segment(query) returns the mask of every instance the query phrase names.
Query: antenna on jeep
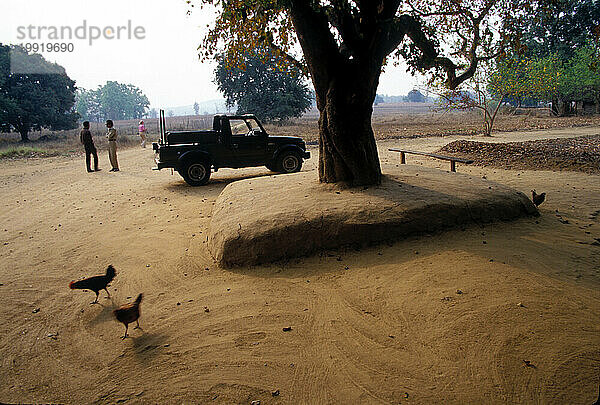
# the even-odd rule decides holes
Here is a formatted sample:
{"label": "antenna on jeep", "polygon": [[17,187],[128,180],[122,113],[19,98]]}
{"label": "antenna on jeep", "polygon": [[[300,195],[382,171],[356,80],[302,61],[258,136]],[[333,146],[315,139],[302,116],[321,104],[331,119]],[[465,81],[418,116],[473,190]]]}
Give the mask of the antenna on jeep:
{"label": "antenna on jeep", "polygon": [[166,131],[164,111],[163,109],[160,109],[159,116],[159,124],[160,134],[161,144],[165,144],[165,131]]}

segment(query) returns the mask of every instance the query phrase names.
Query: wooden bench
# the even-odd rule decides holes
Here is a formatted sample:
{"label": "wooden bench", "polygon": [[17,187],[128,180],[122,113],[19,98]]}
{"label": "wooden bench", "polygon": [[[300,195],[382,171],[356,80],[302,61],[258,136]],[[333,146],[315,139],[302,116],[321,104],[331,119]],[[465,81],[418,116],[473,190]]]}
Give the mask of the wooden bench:
{"label": "wooden bench", "polygon": [[444,160],[450,161],[450,169],[452,172],[456,172],[456,162],[467,164],[471,164],[475,161],[472,160],[455,157],[446,156],[424,152],[408,150],[396,148],[388,148],[389,151],[397,152],[401,152],[401,164],[406,164],[405,154],[413,154],[431,157],[439,159]]}

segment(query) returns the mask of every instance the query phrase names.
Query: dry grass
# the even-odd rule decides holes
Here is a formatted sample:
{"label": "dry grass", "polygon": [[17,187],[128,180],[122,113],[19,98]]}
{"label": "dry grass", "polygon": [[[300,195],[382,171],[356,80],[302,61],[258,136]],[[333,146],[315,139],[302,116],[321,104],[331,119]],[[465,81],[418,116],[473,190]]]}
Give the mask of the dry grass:
{"label": "dry grass", "polygon": [[[383,104],[374,106],[372,123],[376,139],[405,138],[413,138],[454,135],[475,135],[482,132],[481,116],[476,112],[437,112],[432,104],[405,103]],[[532,129],[563,128],[593,125],[600,125],[600,116],[562,117],[549,117],[547,110],[527,110],[517,114],[500,115],[496,120],[494,132],[501,132]],[[64,154],[68,155],[82,153],[82,147],[79,141],[79,129],[65,131],[45,131],[30,133],[31,146],[45,151],[41,156]],[[268,123],[264,126],[271,135],[299,136],[309,143],[318,143],[318,111],[313,109],[300,118],[290,120],[280,124]],[[212,127],[212,115],[198,116],[166,117],[167,130],[208,129]],[[138,120],[114,121],[119,135],[119,148],[126,148],[138,146],[140,141],[137,132]],[[0,138],[0,153],[15,156],[20,154],[8,151],[21,146],[19,134],[2,134]],[[97,148],[105,148],[107,142],[104,136],[106,131],[104,124],[93,122],[90,128]],[[150,141],[158,139],[158,119],[145,119]]]}
{"label": "dry grass", "polygon": [[43,157],[47,157],[56,155],[56,153],[38,147],[20,146],[12,146],[6,148],[0,149],[0,159],[17,159],[22,158]]}
{"label": "dry grass", "polygon": [[[395,104],[382,104],[374,106],[372,124],[376,139],[409,138],[456,135],[476,135],[482,133],[482,121],[479,113],[466,111],[438,112],[432,104],[403,103]],[[547,110],[522,110],[514,114],[499,115],[495,123],[494,132],[507,132],[521,130],[577,127],[581,126],[600,125],[600,116],[560,117],[550,117]],[[300,136],[307,141],[316,143],[318,139],[318,115],[317,111],[312,111],[301,118],[292,120],[284,126],[270,125],[265,126],[269,133],[290,136]]]}

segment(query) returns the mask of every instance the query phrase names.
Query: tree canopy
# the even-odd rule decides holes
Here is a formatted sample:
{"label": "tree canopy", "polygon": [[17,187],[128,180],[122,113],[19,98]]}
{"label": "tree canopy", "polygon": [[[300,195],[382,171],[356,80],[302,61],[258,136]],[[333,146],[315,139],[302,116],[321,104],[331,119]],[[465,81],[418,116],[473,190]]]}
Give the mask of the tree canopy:
{"label": "tree canopy", "polygon": [[537,3],[527,0],[242,0],[199,0],[202,5],[213,5],[218,11],[217,19],[201,45],[201,57],[210,58],[225,53],[230,60],[240,60],[246,48],[270,47],[280,63],[293,65],[310,75],[316,94],[317,106],[320,112],[319,175],[322,182],[346,182],[353,185],[379,184],[381,172],[371,121],[372,109],[382,68],[393,57],[403,58],[413,70],[428,72],[432,81],[442,81],[450,88],[455,88],[474,74],[480,62],[492,59],[503,53],[506,47],[517,42],[522,20],[535,10]]}
{"label": "tree canopy", "polygon": [[600,0],[581,0],[576,2],[565,0],[556,0],[551,2],[532,19],[523,23],[522,46],[505,55],[497,61],[495,72],[491,75],[489,89],[494,94],[506,93],[510,101],[520,103],[525,99],[552,102],[552,112],[562,115],[569,112],[572,102],[596,102],[596,110],[600,112],[600,68],[598,60],[600,59]]}
{"label": "tree canopy", "polygon": [[[61,66],[46,61],[42,56],[29,54],[22,48],[17,46],[11,47],[0,44],[0,132],[7,132],[18,131],[23,142],[29,141],[28,135],[31,130],[40,130],[45,127],[54,130],[71,129],[77,126],[78,115],[73,109],[76,88],[75,82],[68,77],[65,71]],[[54,73],[11,73],[11,52],[18,53],[20,62],[30,63],[38,68],[34,71],[45,71]]]}
{"label": "tree canopy", "polygon": [[94,90],[81,89],[77,92],[76,109],[79,114],[85,119],[96,121],[107,119],[117,120],[132,119],[138,119],[144,117],[149,106],[149,100],[138,87],[131,84],[122,84],[115,81],[109,81],[104,85],[100,86]]}
{"label": "tree canopy", "polygon": [[596,111],[600,113],[600,50],[593,42],[576,49],[568,59],[557,52],[544,56],[538,56],[528,57],[516,54],[502,58],[496,65],[496,71],[490,76],[489,89],[493,95],[506,94],[510,100],[520,101],[524,99],[531,99],[546,102],[560,103],[561,107],[554,105],[554,113],[559,114],[569,113],[568,108],[570,102],[583,102],[596,103]]}
{"label": "tree canopy", "polygon": [[535,57],[544,58],[555,54],[561,59],[568,59],[573,57],[578,49],[592,42],[600,41],[600,0],[553,0],[536,14],[534,18],[525,22],[523,29],[522,40],[524,47],[522,54],[530,58]]}
{"label": "tree canopy", "polygon": [[304,82],[300,70],[295,66],[278,64],[274,55],[269,49],[249,49],[244,54],[243,65],[227,59],[227,54],[217,57],[218,65],[215,71],[215,80],[219,89],[225,96],[228,108],[237,105],[237,114],[254,113],[261,119],[268,121],[279,120],[279,121],[299,116],[311,106],[311,91]]}

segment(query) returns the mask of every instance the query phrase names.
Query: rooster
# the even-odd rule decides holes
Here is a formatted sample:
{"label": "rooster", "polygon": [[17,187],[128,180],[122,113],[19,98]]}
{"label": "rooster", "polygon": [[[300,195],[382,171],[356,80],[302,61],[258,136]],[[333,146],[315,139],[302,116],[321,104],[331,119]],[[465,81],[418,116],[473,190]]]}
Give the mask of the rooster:
{"label": "rooster", "polygon": [[133,303],[123,305],[113,311],[115,318],[120,322],[124,324],[126,329],[124,336],[120,339],[124,339],[127,337],[128,325],[129,323],[136,322],[136,326],[134,329],[140,328],[139,324],[140,310],[140,304],[142,300],[143,295],[141,292]]}
{"label": "rooster", "polygon": [[93,291],[96,293],[96,297],[95,301],[90,304],[94,304],[98,302],[99,291],[103,289],[107,292],[109,299],[110,295],[107,289],[108,284],[112,281],[116,274],[116,272],[113,266],[109,265],[107,268],[105,275],[100,275],[87,278],[77,281],[71,281],[69,285],[70,289],[85,289]]}
{"label": "rooster", "polygon": [[535,190],[532,190],[532,200],[536,207],[543,203],[545,201],[546,193],[542,193],[538,195]]}

